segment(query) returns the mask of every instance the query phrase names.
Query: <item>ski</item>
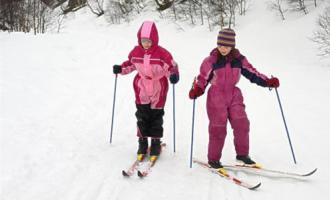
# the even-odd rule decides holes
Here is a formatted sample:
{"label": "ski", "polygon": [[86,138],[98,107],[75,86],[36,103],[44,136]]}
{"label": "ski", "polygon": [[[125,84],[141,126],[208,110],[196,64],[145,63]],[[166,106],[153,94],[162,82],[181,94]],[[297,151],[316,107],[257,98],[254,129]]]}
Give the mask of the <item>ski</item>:
{"label": "ski", "polygon": [[137,158],[130,167],[126,170],[122,170],[122,175],[125,177],[129,177],[133,175],[135,170],[138,168],[143,161],[145,157],[146,156],[142,154],[138,154]]}
{"label": "ski", "polygon": [[212,168],[211,168],[209,164],[198,160],[195,160],[192,162],[196,163],[201,166],[205,168],[206,168],[213,173],[214,173],[225,179],[230,181],[238,185],[251,190],[254,190],[260,187],[261,185],[261,183],[260,182],[256,184],[251,184],[244,181],[230,174],[229,174],[224,170],[219,170]]}
{"label": "ski", "polygon": [[137,171],[137,175],[141,178],[146,177],[151,171],[151,169],[155,164],[158,158],[158,156],[151,156],[149,159],[146,169],[142,171],[140,170]]}
{"label": "ski", "polygon": [[258,173],[267,173],[284,176],[287,177],[296,177],[301,178],[310,176],[314,174],[317,170],[317,168],[314,169],[306,173],[300,173],[292,172],[277,170],[270,169],[261,167],[262,166],[254,165],[239,164],[235,165],[224,165],[225,168],[229,170],[239,170],[243,169],[244,171]]}
{"label": "ski", "polygon": [[[152,168],[155,164],[159,157],[159,155],[157,156],[150,156],[148,161],[147,164],[146,168],[143,170],[139,170],[137,171],[137,175],[141,178],[143,178],[149,175],[152,170]],[[166,145],[166,143],[162,143],[161,146],[161,152],[163,149]]]}

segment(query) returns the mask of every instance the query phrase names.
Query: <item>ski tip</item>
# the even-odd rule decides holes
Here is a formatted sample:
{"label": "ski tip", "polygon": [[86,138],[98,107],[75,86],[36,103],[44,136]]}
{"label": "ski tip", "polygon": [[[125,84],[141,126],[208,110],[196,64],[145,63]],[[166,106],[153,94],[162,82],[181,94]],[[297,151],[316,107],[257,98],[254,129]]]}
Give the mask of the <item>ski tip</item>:
{"label": "ski tip", "polygon": [[129,177],[130,175],[124,170],[122,170],[122,175],[125,177]]}
{"label": "ski tip", "polygon": [[250,190],[254,190],[260,187],[261,186],[261,182],[259,183],[258,184],[254,186],[249,188]]}
{"label": "ski tip", "polygon": [[144,178],[145,176],[141,171],[137,171],[137,173],[140,178]]}
{"label": "ski tip", "polygon": [[318,168],[315,168],[315,169],[308,173],[303,175],[304,176],[309,176],[313,174],[317,171]]}

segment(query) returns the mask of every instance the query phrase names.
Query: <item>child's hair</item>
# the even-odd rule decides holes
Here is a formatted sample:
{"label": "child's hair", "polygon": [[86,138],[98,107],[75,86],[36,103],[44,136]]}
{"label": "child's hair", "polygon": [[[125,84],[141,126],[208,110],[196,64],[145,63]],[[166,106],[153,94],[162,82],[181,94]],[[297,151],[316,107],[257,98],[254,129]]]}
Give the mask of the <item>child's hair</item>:
{"label": "child's hair", "polygon": [[239,57],[240,55],[241,57],[241,55],[238,49],[234,48],[233,48],[228,55],[224,56],[218,51],[218,60],[223,59],[225,57],[229,60],[227,61],[231,61]]}

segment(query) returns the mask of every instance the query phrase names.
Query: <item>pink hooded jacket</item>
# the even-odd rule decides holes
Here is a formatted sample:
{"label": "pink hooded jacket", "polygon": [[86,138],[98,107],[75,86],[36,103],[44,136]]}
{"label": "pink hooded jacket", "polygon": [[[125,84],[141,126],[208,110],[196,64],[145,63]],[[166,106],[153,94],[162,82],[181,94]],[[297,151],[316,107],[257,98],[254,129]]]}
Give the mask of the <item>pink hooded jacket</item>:
{"label": "pink hooded jacket", "polygon": [[[145,21],[141,26],[137,34],[138,40],[139,45],[134,47],[134,49],[130,52],[128,56],[128,60],[122,63],[122,70],[121,74],[126,74],[130,73],[135,70],[139,71],[133,82],[134,87],[136,100],[136,104],[151,104],[151,109],[161,109],[165,106],[166,97],[168,89],[168,78],[171,74],[175,74],[179,75],[178,67],[176,63],[173,59],[171,54],[164,48],[158,45],[158,32],[154,22],[150,21]],[[141,43],[141,38],[149,38],[152,42],[152,46],[148,49],[144,49]]]}
{"label": "pink hooded jacket", "polygon": [[267,76],[263,74],[258,72],[249,62],[246,57],[240,54],[239,50],[235,49],[232,51],[234,51],[228,58],[228,56],[222,60],[218,60],[220,53],[216,48],[211,51],[210,56],[205,58],[200,68],[200,73],[197,78],[198,86],[204,90],[209,82],[213,87],[218,87],[222,91],[230,91],[234,89],[236,85],[239,81],[241,74],[252,82],[262,87],[266,87]]}

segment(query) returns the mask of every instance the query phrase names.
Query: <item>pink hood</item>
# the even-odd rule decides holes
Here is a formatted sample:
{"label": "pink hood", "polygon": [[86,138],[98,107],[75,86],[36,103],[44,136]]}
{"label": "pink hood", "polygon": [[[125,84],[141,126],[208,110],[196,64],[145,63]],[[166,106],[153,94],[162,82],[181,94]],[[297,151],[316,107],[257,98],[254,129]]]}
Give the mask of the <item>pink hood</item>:
{"label": "pink hood", "polygon": [[147,51],[153,51],[157,46],[158,48],[158,43],[159,39],[158,35],[158,31],[154,22],[150,21],[144,21],[139,30],[137,34],[138,42],[139,46],[143,48],[141,42],[141,38],[147,38],[151,40],[152,42],[152,47]]}

